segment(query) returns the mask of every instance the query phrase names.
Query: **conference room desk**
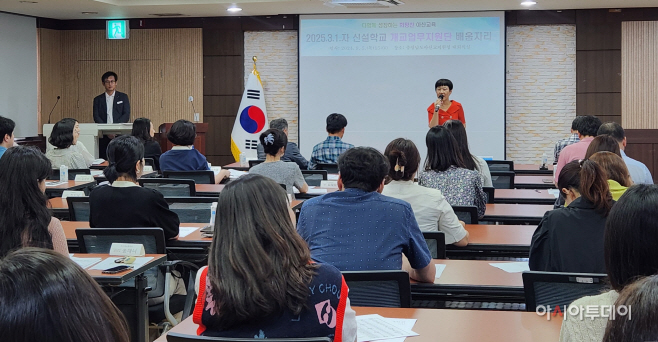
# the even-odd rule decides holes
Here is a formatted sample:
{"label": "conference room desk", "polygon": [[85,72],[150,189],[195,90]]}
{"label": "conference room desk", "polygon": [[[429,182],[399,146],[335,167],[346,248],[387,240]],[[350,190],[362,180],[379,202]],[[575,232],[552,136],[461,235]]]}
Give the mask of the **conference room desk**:
{"label": "conference room desk", "polygon": [[[412,329],[419,336],[407,337],[404,342],[452,342],[475,341],[504,342],[558,342],[562,320],[554,318],[549,321],[533,312],[513,312],[465,310],[395,308],[353,307],[357,315],[379,314],[384,317],[391,318],[417,319]],[[178,333],[192,335],[196,335],[197,326],[190,316],[170,331]],[[167,342],[166,334],[155,340],[157,342]]]}
{"label": "conference room desk", "polygon": [[530,204],[553,204],[557,198],[552,194],[548,193],[548,189],[495,189],[494,198],[494,203]]}
{"label": "conference room desk", "polygon": [[109,162],[108,161],[104,161],[104,162],[100,164],[94,165],[91,166],[90,169],[102,170],[106,168],[109,164]]}
{"label": "conference room desk", "polygon": [[[126,317],[131,334],[131,341],[135,341],[144,342],[148,340],[148,319],[148,292],[145,290],[148,285],[147,280],[143,273],[149,269],[156,267],[166,261],[167,256],[162,254],[146,254],[145,257],[154,257],[149,262],[138,268],[114,274],[103,274],[101,270],[92,270],[87,268],[86,271],[99,285],[101,285],[106,293],[123,313]],[[100,258],[105,259],[109,258],[116,259],[116,255],[111,257],[107,254],[86,254],[76,253],[73,257],[80,258]],[[116,287],[134,279],[134,286],[128,286]]]}
{"label": "conference room desk", "polygon": [[553,177],[550,175],[517,175],[514,180],[514,184],[515,188],[520,189],[548,189],[555,188],[553,181]]}
{"label": "conference room desk", "polygon": [[554,166],[551,164],[546,165],[547,170],[540,170],[540,165],[528,164],[514,164],[514,171],[516,175],[553,175]]}
{"label": "conference room desk", "polygon": [[489,263],[507,263],[507,261],[473,260],[455,260],[433,259],[432,264],[445,264],[446,266],[440,278],[436,279],[433,284],[416,282],[412,280],[411,289],[413,300],[464,301],[478,301],[504,303],[525,303],[522,277],[522,273],[509,273],[490,265]]}
{"label": "conference room desk", "polygon": [[89,186],[97,184],[95,181],[81,181],[77,182],[72,180],[70,180],[66,183],[54,186],[47,184],[50,183],[61,183],[57,180],[46,180],[46,188],[45,193],[48,197],[52,197],[61,196],[62,192],[68,190],[81,190]]}
{"label": "conference room desk", "polygon": [[242,167],[239,162],[236,162],[222,166],[223,169],[232,169],[242,171],[248,171],[249,169],[249,167]]}
{"label": "conference room desk", "polygon": [[196,194],[197,196],[206,197],[218,197],[220,192],[222,191],[225,186],[225,184],[196,184],[195,187]]}
{"label": "conference room desk", "polygon": [[469,244],[463,247],[459,247],[452,244],[446,245],[447,258],[454,258],[499,257],[528,258],[531,240],[536,227],[533,225],[485,225],[469,224],[465,227],[469,234]]}
{"label": "conference room desk", "polygon": [[547,211],[553,210],[553,205],[523,204],[492,203],[494,204],[486,204],[486,209],[484,217],[479,220],[482,221],[488,221],[499,222],[503,224],[538,224],[541,220]]}

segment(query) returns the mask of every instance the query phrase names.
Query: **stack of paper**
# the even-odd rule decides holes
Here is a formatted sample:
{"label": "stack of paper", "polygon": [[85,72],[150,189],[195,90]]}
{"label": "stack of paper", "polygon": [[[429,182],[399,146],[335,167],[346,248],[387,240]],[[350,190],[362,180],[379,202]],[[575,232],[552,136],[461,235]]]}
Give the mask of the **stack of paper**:
{"label": "stack of paper", "polygon": [[509,273],[516,273],[520,272],[529,271],[529,267],[528,262],[508,262],[506,263],[490,263],[490,265]]}
{"label": "stack of paper", "polygon": [[407,319],[385,318],[377,314],[356,316],[357,324],[357,342],[371,341],[390,342],[403,342],[406,337],[411,336],[415,336],[419,335],[411,330],[416,321],[415,319]]}
{"label": "stack of paper", "polygon": [[83,258],[73,257],[72,255],[69,257],[81,267],[85,269],[101,261],[102,258],[96,257],[98,258]]}
{"label": "stack of paper", "polygon": [[188,236],[190,234],[200,228],[198,227],[185,227],[181,226],[180,228],[179,226],[179,233],[178,237],[180,238]]}
{"label": "stack of paper", "polygon": [[141,267],[153,259],[153,257],[136,257],[134,262],[131,264],[117,263],[114,261],[120,257],[108,257],[91,268],[91,270],[104,270],[112,268],[118,266],[126,265],[127,266],[133,266],[134,270]]}
{"label": "stack of paper", "polygon": [[236,179],[244,175],[248,174],[249,173],[245,171],[233,170],[235,169],[230,169],[230,179]]}

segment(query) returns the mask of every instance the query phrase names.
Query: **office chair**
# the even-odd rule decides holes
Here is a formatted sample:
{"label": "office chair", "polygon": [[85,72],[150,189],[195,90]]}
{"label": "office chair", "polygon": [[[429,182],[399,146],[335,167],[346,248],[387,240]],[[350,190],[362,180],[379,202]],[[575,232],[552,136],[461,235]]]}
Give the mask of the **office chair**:
{"label": "office chair", "polygon": [[427,244],[433,259],[446,259],[446,251],[445,236],[444,232],[439,231],[437,232],[422,232],[424,238]]}
{"label": "office chair", "polygon": [[349,288],[349,297],[351,305],[355,306],[378,307],[394,307],[409,308],[411,305],[411,297],[409,275],[407,272],[400,270],[383,270],[381,271],[346,271],[342,273]]}
{"label": "office chair", "polygon": [[473,206],[452,206],[453,210],[457,216],[459,220],[463,221],[467,224],[479,224],[478,216],[477,207]]}
{"label": "office chair", "polygon": [[205,170],[201,171],[163,171],[163,178],[187,179],[191,179],[197,184],[215,184],[215,176],[213,171],[209,170]]}
{"label": "office chair", "polygon": [[494,203],[495,197],[495,187],[483,187],[483,191],[487,194],[487,203]]}
{"label": "office chair", "polygon": [[339,172],[337,164],[329,164],[323,163],[320,163],[316,164],[316,170],[324,170],[332,174],[338,174]]}
{"label": "office chair", "polygon": [[555,307],[559,306],[564,313],[564,308],[570,304],[575,300],[584,296],[598,295],[607,290],[607,275],[603,274],[579,273],[547,272],[531,271],[522,273],[526,303],[526,310],[534,312],[538,306],[545,306],[550,305],[552,312]]}
{"label": "office chair", "polygon": [[90,217],[90,212],[89,197],[66,197],[69,213],[69,219],[72,221],[89,221]]}
{"label": "office chair", "polygon": [[487,163],[490,171],[514,171],[514,165],[513,161],[501,160],[486,160]]}
{"label": "office chair", "polygon": [[165,199],[169,205],[169,209],[177,214],[180,222],[187,223],[209,223],[211,215],[211,206],[213,202],[217,202],[217,198],[211,197],[165,197]]}
{"label": "office chair", "polygon": [[308,186],[320,186],[322,180],[327,180],[328,176],[328,172],[325,170],[301,170],[303,176]]}
{"label": "office chair", "polygon": [[514,183],[515,173],[512,171],[490,171],[491,175],[493,187],[497,189],[514,189]]}
{"label": "office chair", "polygon": [[264,162],[266,160],[250,160],[248,161],[249,167],[250,170],[253,166],[255,166]]}
{"label": "office chair", "polygon": [[164,197],[192,197],[196,196],[195,181],[188,179],[162,178],[140,178],[138,181],[140,186],[159,191]]}

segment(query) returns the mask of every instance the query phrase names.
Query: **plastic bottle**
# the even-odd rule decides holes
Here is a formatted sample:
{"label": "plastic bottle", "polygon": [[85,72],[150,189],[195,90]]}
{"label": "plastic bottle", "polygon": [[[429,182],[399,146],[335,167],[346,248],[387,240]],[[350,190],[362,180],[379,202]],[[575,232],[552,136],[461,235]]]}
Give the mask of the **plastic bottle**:
{"label": "plastic bottle", "polygon": [[245,153],[241,153],[239,158],[240,160],[240,166],[243,167],[248,167],[249,165],[247,159],[247,157]]}
{"label": "plastic bottle", "polygon": [[63,182],[68,182],[69,178],[68,173],[68,167],[64,165],[61,165],[60,168],[60,181]]}
{"label": "plastic bottle", "polygon": [[216,213],[218,202],[213,202],[211,205],[211,212],[210,225],[213,226],[214,226],[215,221],[216,217]]}

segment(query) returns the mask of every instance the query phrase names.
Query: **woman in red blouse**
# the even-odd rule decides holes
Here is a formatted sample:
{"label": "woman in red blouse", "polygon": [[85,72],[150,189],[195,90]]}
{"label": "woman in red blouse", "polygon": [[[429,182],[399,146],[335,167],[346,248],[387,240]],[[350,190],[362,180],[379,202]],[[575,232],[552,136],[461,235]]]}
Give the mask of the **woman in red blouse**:
{"label": "woman in red blouse", "polygon": [[453,83],[447,79],[439,79],[435,84],[435,89],[437,96],[437,100],[427,108],[428,115],[429,127],[431,128],[438,125],[443,125],[443,123],[449,120],[460,120],[465,126],[466,122],[462,105],[458,102],[450,99],[453,87]]}

